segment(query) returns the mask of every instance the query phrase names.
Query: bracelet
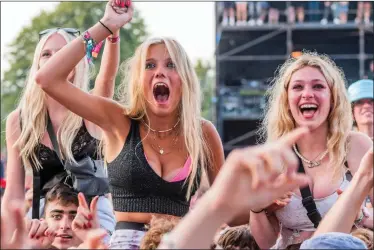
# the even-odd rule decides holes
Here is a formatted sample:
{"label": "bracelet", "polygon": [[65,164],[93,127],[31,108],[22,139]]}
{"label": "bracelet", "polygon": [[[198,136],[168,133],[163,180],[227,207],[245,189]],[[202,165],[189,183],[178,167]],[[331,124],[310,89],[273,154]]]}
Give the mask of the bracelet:
{"label": "bracelet", "polygon": [[96,43],[93,39],[88,31],[87,31],[82,35],[83,43],[85,44],[86,50],[86,56],[88,60],[88,62],[91,62],[93,56],[95,59],[98,55],[98,53],[99,53],[103,43],[102,41],[97,44]]}
{"label": "bracelet", "polygon": [[113,33],[104,23],[99,20],[99,23],[109,31],[112,36],[113,34]]}
{"label": "bracelet", "polygon": [[117,43],[120,39],[120,37],[118,36],[115,37],[111,36],[113,37],[110,36],[106,38],[108,39],[107,40],[112,43]]}
{"label": "bracelet", "polygon": [[260,211],[249,210],[252,212],[257,214],[262,212],[266,210],[265,209],[261,209]]}

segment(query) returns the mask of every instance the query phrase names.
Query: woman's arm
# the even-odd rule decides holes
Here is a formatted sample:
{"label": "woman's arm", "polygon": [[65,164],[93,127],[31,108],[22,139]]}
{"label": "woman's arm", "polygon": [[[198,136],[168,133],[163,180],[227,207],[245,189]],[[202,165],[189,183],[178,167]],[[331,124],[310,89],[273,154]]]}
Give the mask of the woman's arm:
{"label": "woman's arm", "polygon": [[212,185],[225,160],[222,142],[218,133],[215,127],[210,121],[204,119],[203,124],[203,133],[208,146],[211,152],[212,160],[212,164],[208,170],[208,172],[209,184]]}
{"label": "woman's arm", "polygon": [[325,233],[332,232],[350,233],[353,224],[357,216],[357,214],[369,192],[373,187],[373,150],[372,148],[364,155],[360,168],[353,177],[348,188],[342,193],[337,201],[323,219],[314,234],[314,236]]}
{"label": "woman's arm", "polygon": [[[349,168],[353,176],[355,175],[355,174],[361,166],[362,162],[362,160],[365,154],[373,145],[373,141],[365,134],[358,132],[353,131],[351,132],[350,133],[350,146],[348,155],[347,160]],[[373,190],[371,190],[368,194],[370,198],[372,206],[374,204],[373,201]]]}
{"label": "woman's arm", "polygon": [[[93,87],[92,93],[93,95],[105,97],[112,99],[114,94],[116,74],[117,74],[119,62],[120,45],[119,38],[120,33],[118,29],[109,37],[116,37],[119,39],[114,43],[106,39],[99,72],[96,79],[94,89]],[[85,121],[87,129],[91,135],[98,139],[102,139],[102,130],[98,126],[93,123],[87,120]]]}
{"label": "woman's arm", "polygon": [[[14,214],[11,210],[11,204],[14,202],[22,204],[24,203],[25,195],[25,172],[24,167],[21,160],[20,154],[20,150],[14,146],[19,137],[21,132],[19,119],[20,119],[18,110],[14,110],[8,117],[6,123],[6,135],[7,157],[7,161],[6,178],[7,182],[3,198],[1,203],[1,207],[2,215],[6,218],[10,217]],[[12,232],[16,229],[16,224],[11,223],[6,229]]]}
{"label": "woman's arm", "polygon": [[[123,108],[115,102],[109,99],[88,94],[70,83],[67,79],[68,75],[85,55],[85,44],[80,36],[64,47],[53,56],[48,61],[37,73],[35,79],[40,86],[47,94],[78,115],[92,122],[108,132],[114,133],[118,131],[123,130]],[[127,13],[119,15],[113,9],[110,1],[107,5],[105,14],[101,21],[112,30],[117,30],[131,19],[132,15],[132,8],[130,7]],[[101,41],[109,35],[108,31],[100,22],[91,27],[88,31],[93,39],[97,42]],[[114,126],[122,126],[118,129]],[[130,126],[128,120],[126,125]]]}
{"label": "woman's arm", "polygon": [[[92,94],[109,98],[113,98],[115,85],[115,80],[118,69],[120,57],[119,52],[120,54],[120,41],[118,40],[114,44],[107,39],[105,42],[104,49],[100,66],[100,70],[97,76]],[[120,32],[118,29],[117,31],[113,31],[113,35],[110,37],[118,37],[119,40]]]}
{"label": "woman's arm", "polygon": [[272,247],[276,242],[280,229],[278,220],[274,214],[273,214],[268,217],[264,211],[259,213],[250,212],[250,224],[251,232],[256,241],[258,245],[261,249],[268,249]]}

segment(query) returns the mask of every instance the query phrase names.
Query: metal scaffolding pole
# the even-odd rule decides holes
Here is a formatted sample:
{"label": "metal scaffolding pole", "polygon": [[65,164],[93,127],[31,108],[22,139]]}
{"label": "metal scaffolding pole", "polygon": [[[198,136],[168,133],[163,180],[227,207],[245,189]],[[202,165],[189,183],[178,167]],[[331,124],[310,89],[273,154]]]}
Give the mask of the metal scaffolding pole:
{"label": "metal scaffolding pole", "polygon": [[360,26],[359,29],[359,77],[362,79],[364,77],[365,71],[365,32],[363,26]]}
{"label": "metal scaffolding pole", "polygon": [[242,51],[249,48],[261,43],[284,32],[285,30],[286,29],[282,28],[278,30],[276,30],[265,35],[259,37],[242,45],[235,48],[225,53],[218,57],[218,60],[223,60],[227,57],[234,55],[234,54]]}

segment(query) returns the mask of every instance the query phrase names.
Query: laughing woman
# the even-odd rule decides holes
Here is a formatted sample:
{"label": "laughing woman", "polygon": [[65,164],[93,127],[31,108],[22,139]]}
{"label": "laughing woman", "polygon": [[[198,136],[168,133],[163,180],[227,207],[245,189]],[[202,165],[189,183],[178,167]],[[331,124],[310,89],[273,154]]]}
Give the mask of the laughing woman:
{"label": "laughing woman", "polygon": [[138,248],[145,229],[144,224],[150,222],[152,214],[164,214],[182,217],[188,212],[190,199],[198,187],[202,177],[206,174],[212,183],[224,160],[223,149],[219,136],[213,125],[202,118],[200,112],[200,89],[198,80],[192,64],[185,51],[176,40],[168,38],[157,38],[147,40],[137,48],[133,57],[129,59],[124,70],[126,76],[123,81],[123,93],[120,103],[104,98],[91,95],[77,88],[66,80],[69,73],[84,56],[90,42],[97,43],[104,39],[110,31],[116,31],[132,19],[133,7],[117,7],[109,0],[103,18],[95,25],[86,31],[84,35],[59,51],[37,74],[36,81],[46,93],[76,114],[92,122],[102,128],[104,136],[105,158],[107,162],[110,186],[117,223],[116,230],[111,240],[111,248]]}
{"label": "laughing woman", "polygon": [[[274,141],[290,131],[298,127],[306,127],[310,128],[310,133],[298,141],[293,147],[301,162],[305,172],[312,180],[309,186],[313,199],[309,199],[308,203],[314,200],[318,212],[323,217],[338,199],[338,189],[344,190],[350,184],[345,175],[345,164],[348,165],[353,175],[357,172],[364,155],[372,145],[371,140],[365,135],[351,131],[352,121],[352,115],[350,111],[350,104],[345,86],[344,74],[330,58],[313,53],[306,53],[296,59],[290,59],[281,67],[271,92],[269,105],[263,126],[268,141]],[[294,190],[291,197],[291,201],[283,208],[276,211],[274,215],[266,213],[264,209],[251,211],[250,224],[253,234],[260,248],[269,248],[273,246],[279,249],[283,249],[290,245],[298,244],[311,237],[318,224],[318,217],[309,217],[299,190]],[[361,217],[355,224],[365,224],[365,218]],[[277,241],[279,231],[281,236]],[[372,192],[370,198],[373,203]]]}

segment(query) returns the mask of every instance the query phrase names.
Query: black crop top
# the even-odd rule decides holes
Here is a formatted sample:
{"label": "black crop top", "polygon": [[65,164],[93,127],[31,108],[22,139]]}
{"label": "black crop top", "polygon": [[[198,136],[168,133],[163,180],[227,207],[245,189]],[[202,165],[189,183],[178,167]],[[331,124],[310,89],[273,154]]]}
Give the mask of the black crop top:
{"label": "black crop top", "polygon": [[[42,168],[39,172],[40,175],[41,187],[55,176],[55,175],[64,171],[64,168],[57,156],[56,152],[43,144],[39,143],[35,149],[35,152],[42,167]],[[83,158],[88,155],[94,159],[98,159],[97,148],[99,141],[91,136],[87,130],[84,121],[72,143],[72,152],[75,160],[79,160]],[[43,192],[41,196],[45,195]]]}
{"label": "black crop top", "polygon": [[[189,211],[189,200],[185,200],[188,187],[188,181],[184,184],[185,180],[174,182],[170,182],[166,181],[156,174],[145,158],[143,146],[140,135],[139,126],[139,122],[135,120],[131,120],[131,127],[123,148],[115,160],[108,164],[108,176],[110,187],[110,191],[112,195],[113,207],[115,211],[124,212],[132,212],[155,213],[172,215],[182,217]],[[199,169],[195,183],[200,184],[201,171]],[[196,190],[196,188],[192,192],[192,196]]]}

